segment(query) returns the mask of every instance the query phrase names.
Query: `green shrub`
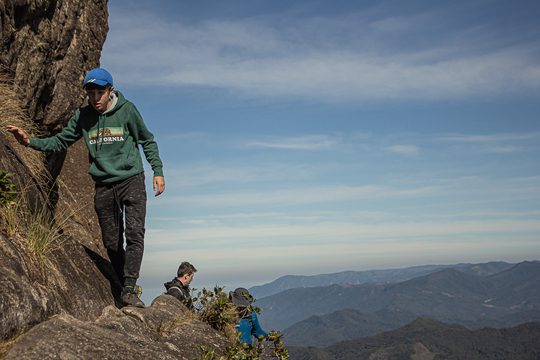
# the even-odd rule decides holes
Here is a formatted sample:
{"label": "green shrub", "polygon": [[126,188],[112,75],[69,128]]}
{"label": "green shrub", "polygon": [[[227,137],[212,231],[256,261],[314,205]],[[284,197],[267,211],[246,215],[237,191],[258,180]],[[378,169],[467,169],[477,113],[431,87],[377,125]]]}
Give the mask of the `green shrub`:
{"label": "green shrub", "polygon": [[14,175],[3,170],[0,170],[0,206],[7,206],[12,205],[15,201],[17,197],[16,187],[13,183],[10,178]]}
{"label": "green shrub", "polygon": [[[238,313],[235,305],[229,300],[228,295],[224,292],[222,287],[215,286],[214,291],[204,289],[198,292],[197,296],[193,300],[197,305],[199,318],[217,330],[222,331],[228,337],[234,340],[234,345],[227,348],[224,356],[218,358],[214,351],[210,349],[202,348],[201,360],[256,360],[271,359],[288,360],[288,351],[284,346],[281,333],[278,331],[271,331],[267,339],[261,337],[252,345],[244,343],[240,341],[240,334],[236,331],[235,326],[238,319]],[[260,312],[259,308],[250,305],[250,311]]]}
{"label": "green shrub", "polygon": [[230,334],[234,333],[234,329],[237,319],[237,313],[236,308],[233,303],[229,300],[228,295],[223,291],[223,287],[216,286],[213,291],[202,289],[193,300],[198,306],[198,313],[200,320],[207,323],[216,330],[225,332],[226,334]]}

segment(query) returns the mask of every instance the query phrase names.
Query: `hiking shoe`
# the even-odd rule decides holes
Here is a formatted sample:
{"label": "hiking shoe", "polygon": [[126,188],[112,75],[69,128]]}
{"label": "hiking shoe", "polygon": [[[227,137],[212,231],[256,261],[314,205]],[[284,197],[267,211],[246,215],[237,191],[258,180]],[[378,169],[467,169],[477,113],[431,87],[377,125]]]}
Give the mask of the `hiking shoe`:
{"label": "hiking shoe", "polygon": [[121,297],[122,302],[123,306],[130,306],[144,308],[145,306],[143,302],[139,298],[142,292],[142,290],[140,286],[134,285],[136,286],[125,286],[122,292]]}

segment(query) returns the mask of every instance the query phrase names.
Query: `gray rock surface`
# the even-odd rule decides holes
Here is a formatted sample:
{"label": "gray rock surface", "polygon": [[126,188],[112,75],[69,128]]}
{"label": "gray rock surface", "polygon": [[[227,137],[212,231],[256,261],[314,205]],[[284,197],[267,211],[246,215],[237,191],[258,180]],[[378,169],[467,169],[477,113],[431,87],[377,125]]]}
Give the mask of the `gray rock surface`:
{"label": "gray rock surface", "polygon": [[[99,229],[93,208],[93,183],[87,174],[87,152],[81,142],[70,149],[67,155],[48,156],[46,165],[55,179],[60,172],[60,198],[55,209],[57,213],[71,214],[70,219],[62,225],[64,233],[60,238],[61,246],[56,246],[48,258],[46,266],[37,263],[28,250],[28,239],[20,235],[15,236],[0,232],[0,340],[7,339],[56,314],[65,313],[81,320],[96,319],[105,306],[114,304],[110,279],[114,283],[109,264],[99,238]],[[82,79],[85,71],[98,65],[102,46],[108,29],[106,0],[83,1],[72,0],[0,0],[0,74],[12,80],[12,93],[45,136],[60,130],[67,122],[72,113],[83,101]],[[18,190],[25,189],[38,211],[49,210],[47,203],[52,187],[44,185],[27,167],[23,147],[7,139],[0,131],[0,168],[15,174],[14,179]]]}
{"label": "gray rock surface", "polygon": [[27,108],[29,115],[34,121],[50,131],[61,129],[66,123],[73,110],[81,104],[83,94],[81,86],[85,70],[98,64],[102,48],[108,29],[107,0],[85,1],[73,0],[4,0],[0,4],[1,23],[0,61],[14,76],[14,84],[18,91],[21,99]]}
{"label": "gray rock surface", "polygon": [[[66,124],[76,108],[82,105],[84,98],[84,92],[81,85],[85,72],[99,65],[101,51],[108,29],[108,19],[107,0],[82,1],[78,0],[1,0],[0,5],[0,71],[13,80],[13,87],[28,115],[38,127],[44,136],[52,135],[60,131]],[[92,241],[99,242],[99,228],[92,204],[93,198],[93,183],[87,173],[88,163],[87,149],[80,140],[65,153],[48,154],[46,164],[53,179],[60,178],[60,208],[68,208],[75,203],[79,209],[76,224],[72,224],[76,231],[90,232]]]}
{"label": "gray rock surface", "polygon": [[65,314],[58,315],[36,326],[19,338],[6,355],[6,359],[152,359],[196,359],[201,357],[203,347],[213,350],[218,354],[222,354],[224,349],[231,344],[229,340],[208,325],[199,321],[187,308],[176,299],[168,295],[162,295],[155,299],[151,306],[145,309],[133,308],[124,308],[120,310],[112,306],[106,307],[100,317],[94,321],[82,321]]}
{"label": "gray rock surface", "polygon": [[[89,243],[85,244],[85,238],[78,239],[68,235],[60,237],[60,243],[56,244],[45,265],[40,263],[33,257],[28,247],[28,239],[18,236],[10,236],[0,231],[0,340],[9,338],[21,330],[40,322],[57,313],[65,312],[81,319],[90,319],[98,317],[103,307],[114,304],[110,283],[107,277],[111,277],[108,261],[99,255],[99,249]],[[14,179],[18,189],[25,188],[35,203],[39,211],[46,211],[46,196],[38,186],[38,182],[26,167],[4,136],[0,132],[0,168],[16,174]]]}

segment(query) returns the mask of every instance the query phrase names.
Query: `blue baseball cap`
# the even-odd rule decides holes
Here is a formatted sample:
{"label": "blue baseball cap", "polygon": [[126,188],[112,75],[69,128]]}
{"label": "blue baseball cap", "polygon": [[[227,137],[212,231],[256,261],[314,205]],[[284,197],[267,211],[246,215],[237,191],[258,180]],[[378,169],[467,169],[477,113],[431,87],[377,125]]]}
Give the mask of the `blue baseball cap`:
{"label": "blue baseball cap", "polygon": [[83,83],[83,87],[89,84],[95,84],[101,86],[113,85],[113,79],[111,74],[106,70],[102,68],[94,68],[87,73],[84,79]]}

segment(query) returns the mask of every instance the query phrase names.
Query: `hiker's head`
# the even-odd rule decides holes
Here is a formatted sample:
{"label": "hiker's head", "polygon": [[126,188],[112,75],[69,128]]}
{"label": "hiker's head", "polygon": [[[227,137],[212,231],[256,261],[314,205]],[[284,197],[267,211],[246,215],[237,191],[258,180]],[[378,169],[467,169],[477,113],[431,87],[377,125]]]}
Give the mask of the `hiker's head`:
{"label": "hiker's head", "polygon": [[179,267],[177,272],[177,276],[178,280],[180,280],[184,286],[186,286],[190,284],[197,270],[191,263],[187,262],[182,262]]}
{"label": "hiker's head", "polygon": [[243,288],[238,288],[233,291],[229,293],[229,299],[238,307],[246,307],[250,305],[253,301],[254,300],[252,295],[251,295],[247,289]]}
{"label": "hiker's head", "polygon": [[86,75],[83,82],[83,86],[88,96],[89,102],[97,111],[102,113],[106,111],[112,98],[113,84],[112,75],[107,70],[100,68],[96,68],[89,71]]}

